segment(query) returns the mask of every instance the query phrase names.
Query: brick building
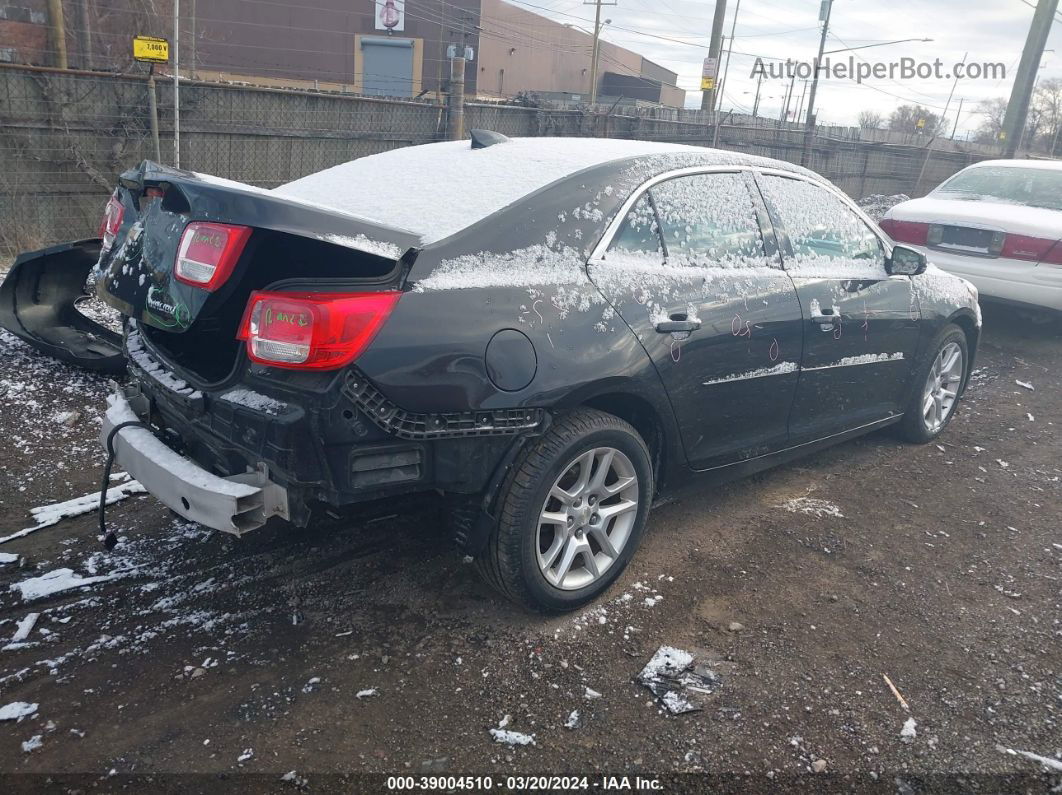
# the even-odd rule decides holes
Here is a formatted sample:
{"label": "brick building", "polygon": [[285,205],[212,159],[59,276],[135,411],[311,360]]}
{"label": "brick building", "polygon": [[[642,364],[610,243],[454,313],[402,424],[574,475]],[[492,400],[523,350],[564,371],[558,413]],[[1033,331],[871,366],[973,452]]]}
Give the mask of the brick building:
{"label": "brick building", "polygon": [[[380,96],[415,97],[445,91],[449,75],[449,51],[469,48],[472,56],[466,67],[466,94],[486,99],[508,99],[524,93],[569,102],[587,101],[590,95],[592,36],[577,27],[561,24],[502,0],[181,0],[180,66],[183,74],[206,80],[224,80],[276,86],[311,87]],[[64,55],[68,67],[119,72],[139,69],[131,57],[131,37],[138,34],[172,38],[172,0],[0,0],[0,62],[58,65]],[[632,51],[603,41],[599,61],[599,101],[622,101],[683,107],[685,92],[676,86],[677,75]]]}

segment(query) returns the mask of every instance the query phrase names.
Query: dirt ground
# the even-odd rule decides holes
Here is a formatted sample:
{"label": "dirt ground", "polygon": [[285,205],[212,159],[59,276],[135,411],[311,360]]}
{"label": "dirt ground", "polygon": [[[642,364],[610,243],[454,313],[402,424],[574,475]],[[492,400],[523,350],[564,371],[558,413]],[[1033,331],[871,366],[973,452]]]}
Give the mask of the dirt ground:
{"label": "dirt ground", "polygon": [[[299,530],[269,528],[239,540],[179,521],[150,497],[135,496],[109,508],[108,519],[123,534],[119,549],[108,555],[97,542],[94,512],[71,518],[0,545],[19,560],[0,565],[0,643],[7,643],[29,612],[41,613],[27,639],[0,649],[0,706],[20,701],[38,705],[31,716],[0,723],[0,772],[82,775],[82,784],[107,787],[108,776],[196,772],[211,780],[315,789],[339,773],[419,775],[572,773],[648,776],[687,772],[734,776],[747,787],[765,789],[820,770],[822,780],[902,792],[925,786],[940,774],[959,775],[966,789],[1000,790],[999,774],[1041,775],[1041,763],[1013,751],[1062,758],[1062,336],[1056,328],[989,307],[977,370],[959,415],[937,444],[910,447],[882,432],[727,487],[669,495],[651,515],[649,533],[634,563],[604,600],[579,614],[549,618],[529,615],[495,598],[447,542],[433,499],[370,506],[358,519]],[[103,463],[96,438],[106,382],[38,355],[6,333],[0,333],[0,424],[7,442],[0,453],[0,536],[35,525],[29,509],[94,492]],[[672,716],[634,678],[661,644],[699,652],[722,678],[703,711]],[[28,602],[17,585],[60,568],[100,581]],[[496,742],[489,729],[501,727],[533,736],[533,745],[511,746]],[[886,674],[910,707],[907,712],[882,678]],[[915,735],[900,736],[910,718]]]}

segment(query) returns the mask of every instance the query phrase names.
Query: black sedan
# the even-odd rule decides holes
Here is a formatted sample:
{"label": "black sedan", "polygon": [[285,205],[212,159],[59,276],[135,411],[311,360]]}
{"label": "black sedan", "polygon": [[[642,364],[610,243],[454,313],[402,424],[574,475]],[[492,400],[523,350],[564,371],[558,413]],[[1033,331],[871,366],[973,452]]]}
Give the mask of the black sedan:
{"label": "black sedan", "polygon": [[[968,380],[981,329],[977,293],[967,282],[933,269],[916,250],[893,244],[846,196],[812,172],[781,162],[688,146],[598,139],[512,139],[478,130],[468,141],[402,149],[344,164],[271,191],[147,163],[124,174],[106,212],[100,238],[22,256],[0,295],[0,319],[15,332],[56,354],[104,369],[127,365],[131,382],[110,399],[102,439],[119,463],[176,513],[240,535],[276,516],[303,527],[320,511],[421,491],[441,491],[449,502],[454,539],[501,592],[526,606],[552,611],[577,608],[609,588],[636,552],[654,496],[691,478],[725,479],[748,474],[889,425],[913,443],[930,441],[946,427]],[[126,317],[121,340],[84,325],[59,323],[90,268],[100,296]]]}

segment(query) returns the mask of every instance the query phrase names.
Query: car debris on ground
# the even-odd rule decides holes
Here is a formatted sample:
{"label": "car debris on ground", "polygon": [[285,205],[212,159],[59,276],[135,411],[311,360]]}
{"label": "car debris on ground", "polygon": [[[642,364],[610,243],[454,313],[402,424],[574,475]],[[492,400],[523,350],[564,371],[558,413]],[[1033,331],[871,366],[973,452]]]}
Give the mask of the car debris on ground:
{"label": "car debris on ground", "polygon": [[680,714],[702,710],[705,705],[706,697],[712,695],[723,684],[720,675],[711,669],[703,656],[665,645],[659,647],[653,656],[637,676],[637,680],[654,694],[671,714]]}

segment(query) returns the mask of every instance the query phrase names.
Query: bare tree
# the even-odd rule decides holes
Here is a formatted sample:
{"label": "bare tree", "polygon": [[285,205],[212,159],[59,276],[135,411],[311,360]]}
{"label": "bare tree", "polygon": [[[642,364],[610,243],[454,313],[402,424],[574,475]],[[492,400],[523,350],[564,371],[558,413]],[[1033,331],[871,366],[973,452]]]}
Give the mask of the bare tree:
{"label": "bare tree", "polygon": [[1029,116],[1029,127],[1026,137],[1026,145],[1052,155],[1053,149],[1057,147],[1062,129],[1062,79],[1052,78],[1040,82],[1035,91]]}
{"label": "bare tree", "polygon": [[1005,98],[999,97],[982,101],[977,107],[976,113],[984,117],[974,139],[978,142],[989,144],[998,144],[1000,140],[1000,134],[1003,129],[1003,123],[1006,112],[1007,102]]}
{"label": "bare tree", "polygon": [[920,105],[908,105],[898,106],[889,117],[888,129],[902,132],[932,136],[940,133],[943,125],[943,120],[941,116]]}
{"label": "bare tree", "polygon": [[858,114],[857,121],[859,128],[863,130],[881,129],[884,122],[884,118],[882,114],[872,110],[863,110]]}

